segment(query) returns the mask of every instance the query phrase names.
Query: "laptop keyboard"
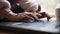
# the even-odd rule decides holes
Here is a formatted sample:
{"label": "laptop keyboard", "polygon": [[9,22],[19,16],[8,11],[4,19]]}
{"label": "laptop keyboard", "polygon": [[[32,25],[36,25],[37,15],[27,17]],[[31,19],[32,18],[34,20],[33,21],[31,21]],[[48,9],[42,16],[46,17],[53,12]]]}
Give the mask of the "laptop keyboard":
{"label": "laptop keyboard", "polygon": [[[41,20],[37,22],[36,20],[35,22],[28,22],[26,23],[26,22],[18,22],[16,23],[15,21],[14,23],[11,23],[11,26],[19,26],[19,27],[22,26],[22,27],[46,27],[47,25],[48,27],[50,26],[50,27],[52,26],[52,27],[56,27],[56,20],[50,20],[51,21]],[[10,25],[10,24],[7,24]],[[49,26],[48,25],[49,25]]]}

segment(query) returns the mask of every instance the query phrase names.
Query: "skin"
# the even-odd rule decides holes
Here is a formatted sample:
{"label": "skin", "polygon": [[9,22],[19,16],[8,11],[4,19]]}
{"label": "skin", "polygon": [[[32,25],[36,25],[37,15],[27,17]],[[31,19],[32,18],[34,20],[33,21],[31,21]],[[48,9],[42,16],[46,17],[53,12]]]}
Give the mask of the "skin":
{"label": "skin", "polygon": [[[3,18],[7,18],[9,21],[18,21],[19,20],[21,21],[22,20],[22,21],[33,21],[38,19],[36,19],[36,16],[33,16],[33,13],[30,13],[30,12],[23,12],[23,13],[14,13],[10,10],[11,8],[10,9],[11,5],[9,5],[8,3],[6,3],[7,5],[4,6],[4,7],[0,8],[0,14]],[[24,20],[22,20],[23,18],[28,18]],[[29,19],[27,20],[27,19]]]}
{"label": "skin", "polygon": [[[11,5],[10,3],[10,5],[7,3],[6,2],[7,5],[1,8],[0,11],[0,15],[4,18],[6,18],[10,21],[20,21],[18,20],[26,22],[25,21],[31,22],[36,21],[37,21],[41,18],[47,17],[48,21],[50,18],[51,17],[44,12],[36,12],[37,8],[36,10],[36,7],[31,7],[30,10],[25,10],[24,12],[20,13],[14,13],[9,9],[12,9],[16,6],[15,3],[17,3],[13,0],[15,2]],[[12,7],[13,8],[11,8],[11,7]]]}
{"label": "skin", "polygon": [[[39,12],[41,11],[35,12],[39,9],[34,6],[33,6],[24,11],[25,12],[34,13],[32,14],[35,21],[40,20],[42,18],[48,17],[47,18],[48,22],[51,17],[45,12]],[[12,7],[14,7],[11,9],[15,9],[13,8],[16,7],[17,4],[16,4],[18,1],[11,0],[13,1]],[[29,16],[30,16],[30,15],[29,14]],[[23,18],[23,20],[24,20],[24,19]]]}

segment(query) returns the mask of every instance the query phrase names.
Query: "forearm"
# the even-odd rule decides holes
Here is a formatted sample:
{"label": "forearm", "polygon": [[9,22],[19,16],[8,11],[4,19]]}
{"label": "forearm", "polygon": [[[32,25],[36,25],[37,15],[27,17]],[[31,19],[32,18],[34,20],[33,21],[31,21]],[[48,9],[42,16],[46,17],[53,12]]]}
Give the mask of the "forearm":
{"label": "forearm", "polygon": [[8,20],[13,21],[21,20],[20,15],[17,14],[12,12],[11,10],[1,9],[0,12],[1,16],[8,19]]}
{"label": "forearm", "polygon": [[19,15],[12,12],[10,12],[4,17],[11,21],[15,21],[20,20],[20,19]]}

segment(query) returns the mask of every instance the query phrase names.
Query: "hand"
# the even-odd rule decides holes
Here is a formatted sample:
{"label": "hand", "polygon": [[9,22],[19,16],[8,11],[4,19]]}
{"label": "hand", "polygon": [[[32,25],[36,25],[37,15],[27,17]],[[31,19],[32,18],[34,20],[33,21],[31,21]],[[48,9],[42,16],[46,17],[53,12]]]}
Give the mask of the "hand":
{"label": "hand", "polygon": [[42,15],[38,13],[36,13],[36,15],[38,18],[39,20]]}
{"label": "hand", "polygon": [[33,21],[38,20],[38,17],[32,13],[30,12],[22,12],[24,13],[19,13],[20,17],[19,15],[20,19],[20,21],[29,21],[29,22]]}
{"label": "hand", "polygon": [[37,17],[42,18],[47,17],[48,22],[51,17],[45,12],[39,12],[37,13],[42,15]]}

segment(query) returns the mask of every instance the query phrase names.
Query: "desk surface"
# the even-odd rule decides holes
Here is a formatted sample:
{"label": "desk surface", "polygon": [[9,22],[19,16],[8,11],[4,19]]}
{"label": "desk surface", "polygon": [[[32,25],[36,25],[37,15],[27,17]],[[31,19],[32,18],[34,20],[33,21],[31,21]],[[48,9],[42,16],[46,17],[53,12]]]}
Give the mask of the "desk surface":
{"label": "desk surface", "polygon": [[0,23],[0,25],[6,26],[9,27],[17,28],[17,30],[22,29],[30,30],[35,31],[40,31],[47,32],[58,33],[59,32],[59,28],[55,28],[57,23],[56,20],[52,19],[51,20],[47,22],[46,20],[41,21],[39,22],[29,23],[17,22],[12,23],[12,22],[7,23],[3,22],[5,23]]}

